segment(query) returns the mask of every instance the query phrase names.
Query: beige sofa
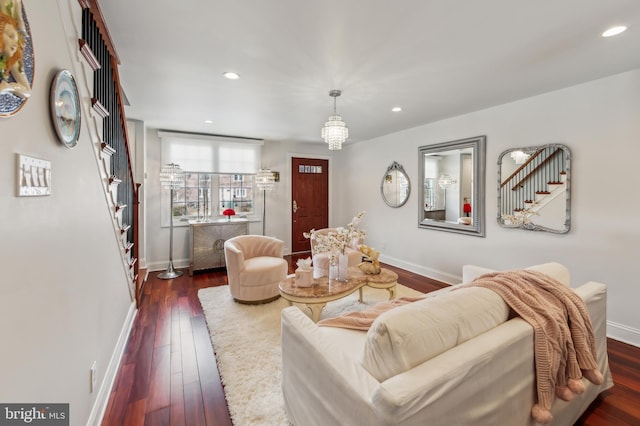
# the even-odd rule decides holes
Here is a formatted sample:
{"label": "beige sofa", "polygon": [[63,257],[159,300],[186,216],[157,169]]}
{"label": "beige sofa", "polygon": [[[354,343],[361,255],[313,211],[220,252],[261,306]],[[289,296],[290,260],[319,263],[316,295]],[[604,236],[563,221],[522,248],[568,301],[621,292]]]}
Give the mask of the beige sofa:
{"label": "beige sofa", "polygon": [[[335,425],[532,425],[531,408],[536,402],[535,372],[533,353],[533,328],[519,317],[508,319],[491,295],[475,293],[465,297],[466,290],[491,290],[475,288],[451,292],[453,286],[429,294],[430,304],[440,298],[432,307],[440,306],[440,320],[447,326],[439,331],[428,330],[421,337],[412,308],[400,307],[381,315],[377,320],[388,321],[388,339],[380,344],[374,344],[376,337],[369,332],[318,326],[296,306],[282,310],[282,388],[286,411],[291,423],[298,426]],[[554,425],[571,425],[600,393],[613,385],[606,350],[606,285],[594,282],[589,282],[574,289],[585,302],[590,314],[596,339],[597,361],[605,382],[598,386],[583,379],[586,390],[569,402],[556,399],[551,410]],[[551,263],[528,268],[545,273],[569,286],[569,271],[562,265]],[[468,265],[463,268],[463,284],[490,270]],[[433,352],[430,359],[416,363],[416,353]],[[444,344],[444,350],[439,354],[432,347]],[[393,322],[405,325],[394,331]],[[385,350],[389,352],[386,363],[382,358]],[[450,342],[453,333],[459,341]],[[388,313],[393,319],[382,319]],[[495,305],[485,309],[482,304]],[[460,299],[472,297],[465,302]]]}

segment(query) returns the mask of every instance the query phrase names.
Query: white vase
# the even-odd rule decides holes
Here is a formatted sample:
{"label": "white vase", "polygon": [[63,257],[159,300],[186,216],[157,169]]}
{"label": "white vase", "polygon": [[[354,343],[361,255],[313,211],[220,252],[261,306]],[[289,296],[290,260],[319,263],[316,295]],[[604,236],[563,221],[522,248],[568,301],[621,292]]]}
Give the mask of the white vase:
{"label": "white vase", "polygon": [[330,264],[329,277],[331,281],[331,279],[345,282],[348,280],[348,256],[344,254],[339,254],[335,256],[336,261],[332,264]]}

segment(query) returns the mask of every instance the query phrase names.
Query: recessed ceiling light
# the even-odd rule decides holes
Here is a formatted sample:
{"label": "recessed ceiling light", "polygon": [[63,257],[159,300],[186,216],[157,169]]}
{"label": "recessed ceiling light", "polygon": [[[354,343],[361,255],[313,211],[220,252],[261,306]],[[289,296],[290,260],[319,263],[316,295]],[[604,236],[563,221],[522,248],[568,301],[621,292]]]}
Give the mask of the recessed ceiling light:
{"label": "recessed ceiling light", "polygon": [[402,110],[402,108],[398,106],[392,108],[392,112],[401,112]]}
{"label": "recessed ceiling light", "polygon": [[234,72],[226,72],[223,74],[225,78],[233,80],[239,79],[240,78],[239,74],[238,74]]}
{"label": "recessed ceiling light", "polygon": [[212,124],[213,122],[213,120],[204,120],[204,123],[208,124]]}
{"label": "recessed ceiling light", "polygon": [[619,34],[625,31],[626,31],[627,27],[625,26],[615,26],[608,29],[602,33],[602,37],[611,37]]}

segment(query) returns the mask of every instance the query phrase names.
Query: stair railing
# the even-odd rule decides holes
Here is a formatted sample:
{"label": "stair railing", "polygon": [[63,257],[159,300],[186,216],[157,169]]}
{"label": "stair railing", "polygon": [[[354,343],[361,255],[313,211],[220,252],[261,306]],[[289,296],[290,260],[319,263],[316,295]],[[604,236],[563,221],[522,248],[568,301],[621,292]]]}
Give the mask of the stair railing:
{"label": "stair railing", "polygon": [[501,204],[502,214],[512,214],[517,211],[524,209],[528,203],[533,203],[536,199],[536,194],[541,194],[548,193],[548,183],[560,183],[560,176],[565,170],[565,154],[563,150],[553,146],[549,146],[539,150],[502,182],[500,187],[501,195]]}
{"label": "stair railing", "polygon": [[102,118],[102,129],[101,155],[108,169],[109,179],[106,183],[113,197],[113,211],[121,238],[123,259],[129,269],[130,288],[138,306],[142,288],[138,278],[139,268],[137,261],[138,256],[139,190],[140,184],[135,183],[124,108],[126,98],[121,88],[118,69],[120,63],[97,0],[79,0],[82,10],[82,37],[79,41],[79,49],[93,70],[93,92],[91,101],[93,111]]}

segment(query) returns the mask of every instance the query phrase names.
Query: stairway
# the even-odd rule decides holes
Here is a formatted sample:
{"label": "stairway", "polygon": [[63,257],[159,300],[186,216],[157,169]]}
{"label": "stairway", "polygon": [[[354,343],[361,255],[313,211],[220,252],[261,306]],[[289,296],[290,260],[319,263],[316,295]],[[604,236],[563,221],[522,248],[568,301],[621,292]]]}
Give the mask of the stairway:
{"label": "stairway", "polygon": [[91,114],[86,114],[83,123],[89,130],[97,161],[97,169],[104,186],[106,205],[110,212],[114,231],[122,259],[123,269],[127,279],[131,299],[139,305],[141,292],[137,256],[138,236],[139,184],[135,183],[129,146],[124,111],[124,95],[120,86],[118,70],[119,60],[100,10],[97,0],[84,0],[79,2],[82,9],[80,26],[78,22],[70,22],[64,26],[68,36],[78,40],[78,63],[74,65],[77,84],[91,97]]}

